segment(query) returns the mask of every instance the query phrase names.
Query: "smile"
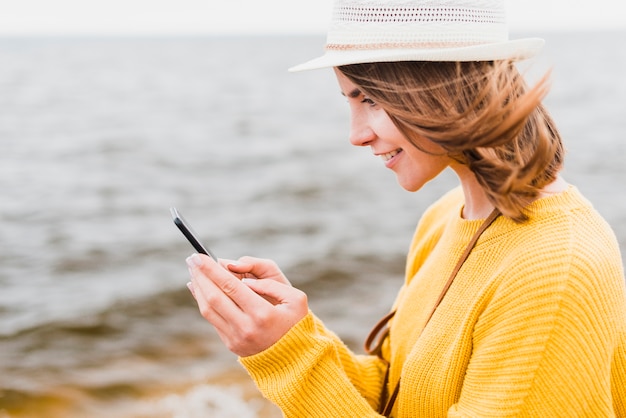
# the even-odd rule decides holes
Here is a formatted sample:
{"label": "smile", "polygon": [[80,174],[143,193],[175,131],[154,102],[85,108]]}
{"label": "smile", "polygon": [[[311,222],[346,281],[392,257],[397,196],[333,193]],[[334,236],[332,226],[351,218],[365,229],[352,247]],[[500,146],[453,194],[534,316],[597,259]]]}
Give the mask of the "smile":
{"label": "smile", "polygon": [[384,162],[387,162],[402,151],[402,149],[398,149],[391,152],[383,154],[380,154],[380,156]]}

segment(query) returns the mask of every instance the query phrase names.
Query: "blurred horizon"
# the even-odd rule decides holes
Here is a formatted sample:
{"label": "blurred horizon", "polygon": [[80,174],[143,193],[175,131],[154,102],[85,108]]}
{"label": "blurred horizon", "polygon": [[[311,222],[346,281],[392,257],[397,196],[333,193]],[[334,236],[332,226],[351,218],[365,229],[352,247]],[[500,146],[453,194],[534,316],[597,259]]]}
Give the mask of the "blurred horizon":
{"label": "blurred horizon", "polygon": [[[319,32],[290,32],[228,33],[143,33],[19,33],[4,33],[0,31],[0,40],[46,40],[99,40],[177,40],[243,39],[247,38],[268,39],[294,38],[311,39],[319,38],[322,43],[326,40],[326,34]],[[622,34],[626,32],[626,28],[610,27],[606,28],[586,28],[580,29],[572,28],[550,29],[519,29],[510,31],[510,39],[518,39],[522,37],[543,37],[560,36],[570,34],[582,35],[587,34]]]}
{"label": "blurred horizon", "polygon": [[[220,3],[201,0],[181,0],[175,4],[166,0],[110,0],[106,2],[82,2],[78,0],[23,0],[19,2],[0,0],[0,37],[45,36],[89,36],[122,37],[131,36],[154,37],[172,36],[257,35],[324,35],[331,15],[333,0],[318,0],[310,2],[295,2],[284,0],[272,0],[264,2],[241,0]],[[615,5],[611,0],[597,0],[591,8],[576,7],[564,0],[529,0],[524,2],[506,0],[509,28],[511,32],[612,31],[626,31],[626,20],[621,13],[612,13]]]}

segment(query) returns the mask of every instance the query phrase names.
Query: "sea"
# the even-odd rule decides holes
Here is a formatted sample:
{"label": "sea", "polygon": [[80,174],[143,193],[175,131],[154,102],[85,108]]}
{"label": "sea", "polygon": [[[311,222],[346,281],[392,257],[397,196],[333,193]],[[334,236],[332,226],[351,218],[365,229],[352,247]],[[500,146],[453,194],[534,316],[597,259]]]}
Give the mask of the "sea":
{"label": "sea", "polygon": [[[169,208],[175,205],[218,257],[235,259],[243,255],[275,259],[293,284],[307,293],[311,309],[356,352],[375,321],[387,312],[403,279],[404,257],[417,221],[428,205],[459,182],[448,170],[414,194],[402,190],[394,176],[368,149],[355,148],[348,143],[349,111],[330,69],[290,74],[286,68],[323,53],[323,35],[246,36],[188,37],[64,37],[0,38],[0,418],[111,418],[281,417],[279,410],[261,397],[234,355],[224,347],[213,328],[202,318],[186,284],[189,279],[184,259],[194,251],[172,223]],[[547,40],[541,56],[520,65],[531,82],[549,71],[553,86],[545,102],[563,136],[567,150],[564,177],[582,191],[614,229],[622,251],[626,252],[626,31],[532,33]]]}

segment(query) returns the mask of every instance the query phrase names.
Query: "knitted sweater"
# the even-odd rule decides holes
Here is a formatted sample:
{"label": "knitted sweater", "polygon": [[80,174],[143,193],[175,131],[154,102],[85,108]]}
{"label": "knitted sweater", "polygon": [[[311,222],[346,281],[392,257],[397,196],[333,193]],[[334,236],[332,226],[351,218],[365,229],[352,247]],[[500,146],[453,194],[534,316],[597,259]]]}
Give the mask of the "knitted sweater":
{"label": "knitted sweater", "polygon": [[[383,354],[390,362],[389,385],[390,392],[401,375],[401,387],[392,416],[399,418],[532,416],[537,417],[626,417],[626,295],[623,268],[618,245],[611,229],[574,186],[567,191],[535,201],[526,209],[530,219],[521,225],[501,216],[484,232],[426,327],[426,318],[465,247],[483,221],[462,220],[463,195],[460,189],[453,190],[432,206],[420,220],[407,259],[406,280],[394,304],[397,312],[390,324],[390,335],[383,348]],[[286,417],[375,417],[386,364],[375,357],[354,354],[311,313],[275,344],[261,353],[239,359],[264,395],[279,406]]]}

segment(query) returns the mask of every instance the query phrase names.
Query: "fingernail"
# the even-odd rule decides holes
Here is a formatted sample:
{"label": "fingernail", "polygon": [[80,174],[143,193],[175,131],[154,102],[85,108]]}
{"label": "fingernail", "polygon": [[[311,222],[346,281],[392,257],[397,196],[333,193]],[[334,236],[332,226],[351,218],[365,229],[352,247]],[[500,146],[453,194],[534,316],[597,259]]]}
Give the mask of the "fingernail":
{"label": "fingernail", "polygon": [[193,284],[190,281],[188,284],[187,282],[187,287],[194,298],[196,298],[195,291]]}
{"label": "fingernail", "polygon": [[247,284],[252,284],[252,283],[256,282],[257,279],[245,278],[244,278],[240,281],[243,283],[249,285]]}
{"label": "fingernail", "polygon": [[196,267],[201,265],[202,264],[202,260],[200,256],[198,254],[194,254],[188,257],[187,256],[186,262],[189,267]]}

